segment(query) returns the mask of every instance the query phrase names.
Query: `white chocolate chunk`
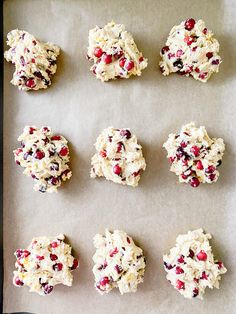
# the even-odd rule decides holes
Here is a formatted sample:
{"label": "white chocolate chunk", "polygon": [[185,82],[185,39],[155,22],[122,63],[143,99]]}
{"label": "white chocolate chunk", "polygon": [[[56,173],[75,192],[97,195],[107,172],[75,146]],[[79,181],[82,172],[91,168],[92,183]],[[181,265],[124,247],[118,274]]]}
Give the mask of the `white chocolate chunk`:
{"label": "white chocolate chunk", "polygon": [[116,230],[112,233],[106,230],[104,235],[97,234],[94,238],[94,245],[96,249],[96,252],[93,257],[94,264],[93,271],[95,278],[95,286],[98,292],[102,294],[109,293],[114,288],[118,288],[121,294],[137,291],[137,285],[143,281],[144,273],[146,264],[142,249],[135,245],[131,237],[122,231]]}
{"label": "white chocolate chunk", "polygon": [[195,21],[194,19],[188,19],[188,20],[181,22],[181,24],[173,27],[171,30],[165,46],[160,52],[161,60],[159,64],[162,73],[165,77],[171,73],[177,72],[186,76],[192,75],[196,80],[206,83],[212,74],[219,71],[219,65],[221,62],[221,58],[219,55],[219,43],[212,32],[206,28],[204,21],[202,20]]}
{"label": "white chocolate chunk", "polygon": [[143,69],[147,67],[147,60],[138,49],[131,34],[125,30],[125,26],[121,24],[118,24],[111,22],[101,28],[97,26],[89,32],[89,36],[88,59],[94,62],[94,64],[90,70],[97,76],[95,77],[103,81],[120,78],[128,78],[132,75],[140,76]]}
{"label": "white chocolate chunk", "polygon": [[50,238],[46,237],[38,237],[33,239],[27,249],[18,249],[15,254],[17,260],[15,264],[17,269],[14,273],[13,284],[18,287],[27,286],[30,288],[30,292],[34,292],[44,296],[51,293],[55,285],[62,284],[68,286],[72,286],[73,277],[71,272],[78,267],[78,260],[74,258],[71,254],[72,247],[64,242],[64,235],[58,235],[60,236]]}
{"label": "white chocolate chunk", "polygon": [[207,133],[205,127],[201,126],[197,128],[194,122],[192,122],[182,127],[179,134],[170,134],[167,141],[163,145],[167,152],[167,158],[169,158],[171,165],[170,171],[174,172],[179,178],[179,182],[189,183],[191,186],[196,187],[201,183],[212,183],[217,181],[219,174],[218,167],[221,165],[225,147],[223,139],[219,138],[210,138]]}
{"label": "white chocolate chunk", "polygon": [[21,144],[20,148],[14,150],[14,154],[16,163],[24,168],[24,174],[33,178],[34,182],[34,190],[42,192],[57,192],[57,188],[63,183],[61,182],[71,178],[72,174],[68,165],[70,157],[69,156],[69,150],[66,139],[60,135],[52,135],[50,127],[43,127],[39,129],[35,127],[25,126],[23,134],[22,133],[18,139]]}
{"label": "white chocolate chunk", "polygon": [[116,129],[112,127],[109,127],[100,134],[95,144],[97,152],[92,158],[91,163],[92,166],[90,175],[92,178],[99,177],[104,177],[108,180],[125,185],[129,185],[134,187],[137,186],[140,178],[141,170],[145,170],[146,166],[145,160],[142,153],[142,147],[137,142],[137,137],[131,133],[129,129]]}
{"label": "white chocolate chunk", "polygon": [[176,240],[176,245],[171,249],[169,254],[163,256],[165,270],[167,273],[166,279],[186,298],[196,298],[203,299],[206,287],[213,288],[219,288],[219,282],[222,274],[226,273],[227,269],[224,266],[222,262],[215,260],[208,240],[212,238],[210,234],[204,234],[203,229],[197,229],[199,230],[189,231],[187,234],[179,235]]}
{"label": "white chocolate chunk", "polygon": [[12,85],[18,86],[19,90],[25,90],[23,91],[45,89],[51,84],[51,78],[53,74],[55,74],[57,67],[56,63],[56,59],[59,54],[60,50],[57,46],[49,42],[45,43],[38,40],[32,35],[25,31],[16,29],[8,33],[7,38],[7,45],[10,46],[10,49],[6,51],[4,55],[7,61],[13,63],[15,66],[15,71],[13,75],[13,79],[11,81]]}

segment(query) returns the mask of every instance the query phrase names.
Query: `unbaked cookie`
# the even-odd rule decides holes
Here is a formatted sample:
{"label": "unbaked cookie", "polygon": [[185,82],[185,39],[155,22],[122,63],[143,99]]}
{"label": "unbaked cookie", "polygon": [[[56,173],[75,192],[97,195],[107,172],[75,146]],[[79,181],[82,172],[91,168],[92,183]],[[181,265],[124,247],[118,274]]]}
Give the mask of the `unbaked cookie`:
{"label": "unbaked cookie", "polygon": [[25,31],[16,29],[8,33],[7,38],[7,45],[11,47],[4,55],[8,62],[12,62],[15,66],[15,70],[11,83],[16,86],[21,90],[27,91],[32,90],[46,89],[51,83],[51,78],[53,74],[55,74],[57,67],[56,63],[56,59],[59,54],[60,50],[57,46],[49,42],[45,43],[38,40],[32,35]]}
{"label": "unbaked cookie", "polygon": [[185,298],[196,298],[203,299],[206,287],[213,289],[214,287],[219,288],[219,282],[222,274],[226,273],[227,270],[221,261],[215,260],[208,240],[212,238],[210,234],[204,234],[202,228],[194,231],[189,231],[187,234],[179,235],[176,240],[176,246],[171,249],[169,254],[163,256],[165,271],[166,269],[167,274],[166,278]]}
{"label": "unbaked cookie", "polygon": [[193,187],[197,187],[201,183],[211,183],[216,182],[219,176],[218,168],[221,164],[225,147],[223,139],[219,138],[210,138],[207,133],[205,127],[201,126],[197,128],[194,122],[188,124],[183,126],[179,134],[170,134],[168,139],[163,146],[167,151],[167,156],[171,163],[170,171],[174,172],[179,178],[179,182],[189,183]]}
{"label": "unbaked cookie", "polygon": [[50,127],[43,127],[40,129],[30,126],[26,126],[23,132],[18,139],[21,144],[20,148],[14,150],[15,163],[25,168],[24,173],[25,174],[32,177],[34,181],[34,190],[42,192],[56,192],[61,183],[66,180],[71,178],[72,174],[69,167],[69,150],[66,139],[60,135],[52,135]]}
{"label": "unbaked cookie", "polygon": [[97,78],[103,81],[120,78],[128,78],[132,75],[136,75],[140,76],[143,69],[147,67],[147,60],[138,49],[131,34],[125,30],[125,26],[121,24],[118,24],[111,22],[101,28],[97,26],[89,32],[89,44],[87,56],[89,60],[93,61],[94,63],[90,70],[95,74]]}
{"label": "unbaked cookie", "polygon": [[51,293],[55,285],[60,284],[72,286],[73,277],[71,271],[77,268],[79,264],[77,259],[71,255],[72,247],[64,242],[64,235],[60,235],[54,238],[42,237],[38,237],[33,239],[27,249],[18,249],[15,254],[17,260],[15,264],[17,269],[14,273],[13,284],[18,287],[27,286],[30,288],[30,292],[35,292],[41,295],[47,295]]}
{"label": "unbaked cookie", "polygon": [[182,75],[188,76],[191,75],[195,79],[206,83],[212,74],[219,71],[219,66],[221,62],[221,58],[219,55],[219,42],[215,39],[211,30],[207,29],[203,20],[196,21],[191,18],[181,22],[181,24],[173,27],[170,33],[165,46],[160,51],[161,60],[159,64],[162,74],[166,76],[173,72],[177,72]]}
{"label": "unbaked cookie", "polygon": [[138,283],[143,282],[144,273],[146,264],[142,249],[135,245],[131,237],[122,231],[116,230],[112,233],[106,230],[104,235],[97,234],[94,238],[94,245],[96,249],[96,252],[93,257],[94,264],[93,271],[95,278],[95,288],[102,294],[109,293],[114,288],[119,288],[120,293],[122,294],[130,292],[136,292]]}
{"label": "unbaked cookie", "polygon": [[146,166],[145,160],[142,153],[142,147],[137,142],[137,137],[131,133],[129,129],[116,129],[112,127],[109,127],[100,134],[95,144],[97,152],[92,158],[91,163],[92,166],[90,174],[92,178],[99,177],[104,177],[108,180],[125,185],[129,185],[134,187],[137,186],[140,179],[141,170],[145,170]]}

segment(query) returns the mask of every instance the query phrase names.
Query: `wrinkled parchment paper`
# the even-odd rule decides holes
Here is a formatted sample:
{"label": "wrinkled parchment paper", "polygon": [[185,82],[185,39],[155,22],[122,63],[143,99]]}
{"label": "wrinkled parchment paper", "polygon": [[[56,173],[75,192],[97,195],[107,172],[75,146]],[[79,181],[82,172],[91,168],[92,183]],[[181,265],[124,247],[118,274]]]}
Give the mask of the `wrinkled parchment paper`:
{"label": "wrinkled parchment paper", "polygon": [[[236,144],[235,126],[236,116],[236,66],[236,1],[183,1],[106,0],[94,1],[31,0],[21,1],[4,1],[4,42],[8,31],[17,28],[27,30],[41,40],[50,41],[60,46],[62,51],[58,61],[58,70],[51,87],[45,91],[24,93],[9,83],[13,72],[13,66],[5,62],[4,113],[5,139],[4,150],[5,189],[4,194],[4,276],[4,312],[28,311],[41,314],[108,313],[147,314],[159,313],[204,314],[235,313],[236,258],[235,254],[236,224],[235,156]],[[185,299],[166,281],[161,256],[173,246],[177,235],[199,227],[203,228],[214,236],[212,243],[216,257],[221,258],[228,269],[221,282],[221,289],[208,290],[204,301]],[[25,248],[33,236],[66,234],[80,261],[80,269],[74,272],[74,287],[57,286],[51,296],[43,297],[29,293],[26,287],[19,289],[12,285],[12,273],[15,261],[13,253],[19,247]],[[207,84],[176,75],[163,77],[157,67],[160,49],[164,44],[171,27],[189,17],[202,18],[220,41],[223,61],[219,74],[214,75]],[[50,125],[55,133],[64,135],[71,143],[71,165],[74,176],[54,195],[33,192],[33,181],[22,174],[23,169],[15,165],[12,150],[18,146],[17,139],[24,126],[29,124],[39,126]],[[145,282],[139,286],[137,293],[122,296],[116,291],[102,297],[93,289],[92,258],[94,251],[92,239],[97,232],[102,233],[106,227],[112,229],[124,229],[144,249],[147,259]],[[220,171],[221,175],[217,183],[212,185],[202,185],[196,189],[177,183],[177,177],[169,171],[169,164],[162,146],[169,133],[178,131],[183,124],[191,121],[206,126],[210,136],[221,137],[226,141],[226,151]],[[90,63],[86,60],[87,32],[97,24],[102,26],[112,19],[119,23],[124,23],[134,37],[139,48],[149,60],[149,65],[140,78],[103,83],[97,80],[89,71]],[[130,127],[143,147],[148,169],[143,174],[138,188],[120,186],[104,179],[89,179],[90,159],[95,151],[93,144],[102,129],[112,125],[116,127]]]}

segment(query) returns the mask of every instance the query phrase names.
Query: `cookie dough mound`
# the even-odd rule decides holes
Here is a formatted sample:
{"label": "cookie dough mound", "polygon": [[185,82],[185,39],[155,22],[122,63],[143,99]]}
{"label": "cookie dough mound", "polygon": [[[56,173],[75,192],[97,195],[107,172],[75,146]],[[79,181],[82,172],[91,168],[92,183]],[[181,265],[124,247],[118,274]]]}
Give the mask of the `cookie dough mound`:
{"label": "cookie dough mound", "polygon": [[54,238],[38,237],[33,239],[27,249],[18,249],[15,254],[17,260],[15,264],[17,269],[14,273],[13,284],[18,287],[27,286],[30,288],[30,292],[35,292],[43,296],[51,293],[55,285],[60,284],[72,286],[73,277],[71,272],[78,267],[78,260],[71,255],[72,247],[64,242],[64,235],[60,235]]}
{"label": "cookie dough mound", "polygon": [[35,191],[46,192],[56,192],[61,183],[71,178],[72,174],[69,168],[69,150],[66,139],[60,135],[52,135],[50,127],[43,127],[40,129],[30,126],[26,126],[23,132],[18,139],[21,144],[20,148],[14,150],[15,162],[24,168],[24,174],[32,177],[35,183],[34,188]]}
{"label": "cookie dough mound", "polygon": [[219,176],[219,172],[217,169],[221,164],[225,147],[223,139],[219,138],[210,138],[207,133],[205,127],[201,126],[198,129],[193,121],[181,128],[180,134],[170,134],[168,139],[163,146],[167,151],[167,156],[171,163],[170,171],[174,172],[179,178],[179,182],[189,183],[193,187],[197,187],[201,183],[211,183],[216,182]]}
{"label": "cookie dough mound", "polygon": [[113,21],[101,28],[97,26],[89,32],[89,44],[87,56],[89,60],[93,61],[94,63],[90,70],[95,74],[97,78],[103,81],[107,81],[111,79],[124,78],[128,78],[132,75],[136,75],[140,76],[143,69],[147,67],[147,60],[138,49],[131,34],[125,30],[125,26],[121,24],[115,24]]}
{"label": "cookie dough mound", "polygon": [[11,81],[12,84],[18,87],[19,90],[25,90],[23,91],[45,89],[51,84],[51,78],[53,74],[55,74],[57,67],[56,63],[56,59],[59,54],[60,50],[57,46],[51,43],[45,43],[38,40],[32,35],[25,31],[16,29],[8,33],[7,38],[7,45],[11,47],[4,55],[8,62],[12,62],[15,66],[15,71],[13,75],[13,79]]}
{"label": "cookie dough mound", "polygon": [[116,230],[112,233],[106,230],[104,235],[97,234],[94,238],[94,245],[96,249],[96,252],[93,257],[94,264],[93,271],[95,278],[95,288],[102,294],[109,293],[114,288],[118,288],[121,294],[137,291],[137,285],[143,281],[146,264],[142,249],[135,245],[131,237],[122,231]]}
{"label": "cookie dough mound", "polygon": [[176,246],[171,249],[169,254],[163,256],[165,271],[166,269],[167,274],[166,278],[185,298],[196,298],[203,299],[206,287],[213,289],[214,287],[219,288],[219,282],[222,274],[226,273],[227,270],[224,266],[222,262],[214,260],[214,258],[211,247],[208,240],[212,238],[210,234],[204,234],[202,228],[194,231],[190,231],[186,234],[178,236],[176,240]]}
{"label": "cookie dough mound", "polygon": [[221,62],[221,58],[219,55],[219,43],[213,36],[213,32],[207,29],[203,20],[194,21],[196,20],[190,18],[178,25],[173,27],[170,33],[165,46],[160,51],[161,60],[159,64],[162,74],[166,76],[173,72],[177,72],[182,75],[188,76],[191,75],[195,79],[206,83],[212,74],[219,71],[219,66]]}
{"label": "cookie dough mound", "polygon": [[91,163],[92,166],[90,175],[92,178],[105,176],[104,177],[108,180],[125,185],[129,185],[134,187],[138,185],[141,173],[141,170],[145,170],[146,166],[145,160],[142,153],[142,147],[137,143],[137,139],[135,135],[132,135],[129,129],[117,129],[110,127],[102,131],[95,144],[97,152],[92,158]]}

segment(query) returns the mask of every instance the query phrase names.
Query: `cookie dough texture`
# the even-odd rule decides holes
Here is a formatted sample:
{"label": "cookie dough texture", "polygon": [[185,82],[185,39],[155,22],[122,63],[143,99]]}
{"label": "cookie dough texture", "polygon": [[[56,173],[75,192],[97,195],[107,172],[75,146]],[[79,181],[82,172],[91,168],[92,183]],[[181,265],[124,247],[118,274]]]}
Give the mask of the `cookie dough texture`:
{"label": "cookie dough texture", "polygon": [[72,247],[64,242],[64,235],[59,235],[59,236],[50,238],[46,237],[38,237],[33,239],[27,249],[18,249],[15,254],[17,260],[15,264],[17,269],[14,273],[13,284],[18,287],[27,286],[30,288],[30,292],[34,292],[44,296],[51,293],[55,285],[62,284],[68,286],[72,286],[73,277],[71,272],[78,267],[78,260],[74,258],[71,254]]}
{"label": "cookie dough texture", "polygon": [[168,139],[163,146],[167,152],[167,158],[169,158],[171,165],[170,171],[174,172],[179,178],[179,182],[189,183],[193,187],[197,187],[201,183],[211,183],[216,182],[219,176],[218,167],[221,165],[225,147],[223,139],[219,138],[210,138],[208,135],[204,126],[196,127],[194,121],[188,124],[183,126],[178,134],[170,134]]}
{"label": "cookie dough texture", "polygon": [[45,43],[38,40],[32,35],[25,31],[16,29],[8,33],[7,38],[7,45],[10,46],[10,49],[6,51],[4,55],[7,61],[13,63],[15,66],[15,71],[13,75],[13,79],[11,81],[12,85],[18,86],[19,90],[25,90],[23,91],[45,89],[51,84],[51,78],[53,74],[55,74],[57,68],[56,61],[58,55],[60,51],[59,47],[49,42]]}
{"label": "cookie dough texture", "polygon": [[132,75],[141,76],[141,71],[147,67],[147,60],[138,49],[131,34],[125,30],[125,26],[121,24],[118,24],[111,22],[101,28],[97,26],[89,32],[89,45],[87,55],[89,60],[94,62],[94,63],[90,70],[96,75],[96,77],[102,81],[106,81],[119,78],[128,78]]}
{"label": "cookie dough texture", "polygon": [[145,160],[142,153],[142,147],[137,142],[137,137],[131,133],[129,129],[117,129],[112,127],[108,127],[102,131],[95,144],[97,152],[92,158],[91,163],[92,166],[90,174],[92,178],[99,177],[104,177],[108,180],[125,185],[129,185],[134,187],[137,186],[140,179],[141,170],[145,170],[146,166]]}
{"label": "cookie dough texture", "polygon": [[116,230],[113,233],[106,230],[104,235],[97,234],[94,238],[94,245],[96,249],[96,252],[93,257],[94,264],[93,271],[95,278],[95,286],[98,292],[102,294],[109,293],[114,288],[118,288],[121,294],[132,292],[136,292],[138,283],[143,282],[144,273],[146,264],[142,249],[135,245],[131,237],[122,231]]}
{"label": "cookie dough texture", "polygon": [[221,261],[215,261],[209,241],[211,238],[211,234],[205,234],[202,229],[197,229],[199,230],[189,231],[187,234],[179,235],[176,240],[176,245],[171,249],[169,254],[163,256],[165,271],[166,269],[167,274],[166,278],[185,298],[196,298],[203,299],[203,296],[207,287],[212,288],[219,288],[219,283],[222,274],[226,273],[226,269]]}
{"label": "cookie dough texture", "polygon": [[34,181],[34,190],[42,192],[56,192],[61,183],[71,178],[72,174],[69,167],[69,150],[66,139],[60,135],[52,135],[51,129],[48,127],[43,127],[40,129],[34,126],[26,126],[23,132],[18,139],[21,145],[22,146],[14,151],[15,163],[25,168],[23,173],[28,176],[31,176]]}
{"label": "cookie dough texture", "polygon": [[161,60],[159,64],[162,73],[165,77],[171,73],[177,72],[182,75],[189,76],[191,75],[193,78],[202,82],[207,82],[211,75],[219,71],[219,66],[221,62],[221,58],[219,55],[219,44],[218,40],[214,38],[214,34],[211,30],[207,29],[203,20],[196,21],[191,18],[184,21],[179,25],[173,27],[170,32],[169,36],[165,45],[160,51]]}

